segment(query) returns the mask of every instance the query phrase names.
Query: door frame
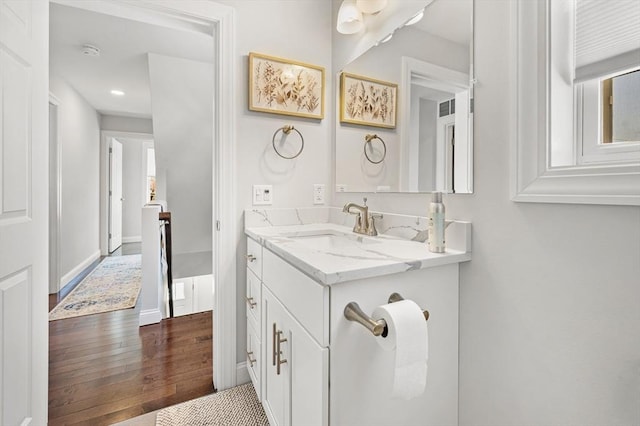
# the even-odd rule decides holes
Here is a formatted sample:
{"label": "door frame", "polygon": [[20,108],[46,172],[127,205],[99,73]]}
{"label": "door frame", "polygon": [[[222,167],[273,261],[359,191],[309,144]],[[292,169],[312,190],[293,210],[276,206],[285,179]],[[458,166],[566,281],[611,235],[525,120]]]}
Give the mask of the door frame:
{"label": "door frame", "polygon": [[[49,294],[53,294],[58,293],[61,289],[60,259],[61,251],[60,229],[61,227],[61,147],[59,135],[59,110],[61,102],[53,93],[49,92],[49,119],[51,120],[51,105],[55,110],[55,118],[53,138],[52,137],[51,121],[49,124],[49,163],[50,171],[48,176],[50,180],[49,185]],[[53,197],[56,202],[51,202]]]}
{"label": "door frame", "polygon": [[[236,99],[237,93],[235,73],[237,62],[235,44],[235,8],[210,1],[186,0],[169,0],[161,2],[150,0],[141,0],[134,2],[122,0],[83,2],[71,0],[49,0],[55,3],[92,10],[131,19],[143,20],[159,25],[166,25],[165,14],[190,22],[206,22],[212,26],[215,60],[213,112],[214,146],[212,158],[213,177],[212,214],[213,244],[212,251],[215,292],[213,314],[213,381],[216,388],[221,390],[235,386],[240,375],[246,370],[241,369],[237,360],[236,276],[237,248],[241,235],[237,227],[235,168]],[[101,217],[101,236],[104,236],[103,221]],[[100,141],[104,146],[104,135]],[[101,252],[103,246],[101,237]]]}

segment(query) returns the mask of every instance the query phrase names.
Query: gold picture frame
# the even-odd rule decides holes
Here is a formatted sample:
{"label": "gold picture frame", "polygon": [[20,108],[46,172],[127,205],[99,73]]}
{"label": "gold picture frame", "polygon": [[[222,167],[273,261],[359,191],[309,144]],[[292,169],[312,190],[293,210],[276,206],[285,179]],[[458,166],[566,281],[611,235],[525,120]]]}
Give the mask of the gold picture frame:
{"label": "gold picture frame", "polygon": [[318,119],[324,119],[325,68],[287,59],[249,52],[249,110],[277,114]]}
{"label": "gold picture frame", "polygon": [[397,84],[358,75],[342,72],[340,80],[340,122],[345,123],[392,129],[396,127],[397,113]]}

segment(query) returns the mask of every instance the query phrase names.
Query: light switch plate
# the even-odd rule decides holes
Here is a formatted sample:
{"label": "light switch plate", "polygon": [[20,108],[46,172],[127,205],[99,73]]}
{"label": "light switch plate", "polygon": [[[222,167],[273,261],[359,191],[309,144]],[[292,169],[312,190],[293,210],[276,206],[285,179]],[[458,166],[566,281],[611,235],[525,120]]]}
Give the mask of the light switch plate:
{"label": "light switch plate", "polygon": [[253,185],[252,200],[253,198],[253,205],[272,205],[273,201],[273,194],[272,185]]}
{"label": "light switch plate", "polygon": [[316,205],[320,205],[325,203],[325,185],[323,184],[314,184],[313,187],[313,204]]}

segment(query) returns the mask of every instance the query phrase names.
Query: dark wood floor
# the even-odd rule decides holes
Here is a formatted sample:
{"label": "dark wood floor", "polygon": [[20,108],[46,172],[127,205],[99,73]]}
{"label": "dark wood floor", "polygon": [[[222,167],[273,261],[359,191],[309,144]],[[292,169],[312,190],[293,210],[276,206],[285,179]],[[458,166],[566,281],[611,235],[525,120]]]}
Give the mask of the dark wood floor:
{"label": "dark wood floor", "polygon": [[[139,307],[131,309],[54,321],[49,324],[49,425],[107,425],[191,399],[210,394],[214,391],[212,384],[212,314],[208,312],[164,320],[160,324],[138,327]],[[50,305],[55,305],[59,296],[50,295]]]}

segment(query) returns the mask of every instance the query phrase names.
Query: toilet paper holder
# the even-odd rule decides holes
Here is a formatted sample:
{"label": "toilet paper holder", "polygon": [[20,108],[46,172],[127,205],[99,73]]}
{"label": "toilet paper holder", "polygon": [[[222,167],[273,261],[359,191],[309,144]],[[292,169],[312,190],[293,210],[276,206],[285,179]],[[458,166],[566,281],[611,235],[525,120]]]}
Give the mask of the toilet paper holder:
{"label": "toilet paper holder", "polygon": [[[348,320],[357,322],[366,328],[375,336],[379,336],[386,337],[388,330],[386,322],[384,319],[374,320],[361,309],[357,302],[350,302],[345,306],[344,315]],[[388,299],[388,303],[392,303],[400,301],[405,299],[400,294],[393,292]],[[429,311],[424,309],[423,314],[426,322],[429,317]]]}

